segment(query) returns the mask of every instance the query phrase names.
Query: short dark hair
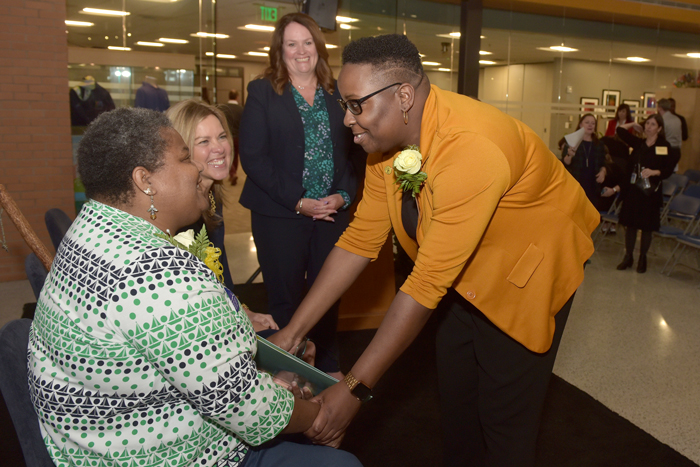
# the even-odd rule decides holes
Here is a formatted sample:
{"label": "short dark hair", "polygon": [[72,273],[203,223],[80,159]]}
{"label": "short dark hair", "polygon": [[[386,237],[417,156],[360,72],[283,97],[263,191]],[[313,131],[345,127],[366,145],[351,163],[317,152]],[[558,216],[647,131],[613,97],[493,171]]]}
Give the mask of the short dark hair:
{"label": "short dark hair", "polygon": [[370,64],[376,71],[385,72],[392,77],[391,81],[410,82],[416,77],[422,77],[424,72],[420,55],[416,47],[406,36],[398,34],[390,34],[371,37],[365,37],[349,43],[344,49],[342,55],[342,64]]}
{"label": "short dark hair", "polygon": [[234,89],[229,91],[229,100],[237,100],[238,98],[238,91]]}
{"label": "short dark hair", "polygon": [[665,111],[669,111],[671,108],[671,103],[669,99],[667,98],[663,98],[657,101],[657,106]]}
{"label": "short dark hair", "polygon": [[173,128],[171,122],[163,113],[141,108],[120,108],[102,114],[88,126],[78,147],[78,170],[88,198],[97,198],[107,202],[129,204],[134,194],[132,173],[135,168],[141,166],[152,172],[156,171],[164,164],[163,157],[167,144],[163,134],[164,129]]}

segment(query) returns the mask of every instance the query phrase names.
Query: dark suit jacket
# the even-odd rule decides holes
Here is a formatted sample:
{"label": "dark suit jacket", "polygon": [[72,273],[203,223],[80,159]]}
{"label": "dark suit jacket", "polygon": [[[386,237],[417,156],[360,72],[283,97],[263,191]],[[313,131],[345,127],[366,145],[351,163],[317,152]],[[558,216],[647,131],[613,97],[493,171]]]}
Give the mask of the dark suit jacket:
{"label": "dark suit jacket", "polygon": [[[239,137],[240,143],[240,160],[247,177],[239,202],[250,210],[267,216],[293,218],[297,216],[295,209],[297,203],[304,193],[302,173],[304,168],[305,141],[304,128],[289,83],[280,97],[267,79],[259,79],[248,83],[248,96],[241,121]],[[343,125],[344,114],[336,99],[339,94],[337,89],[333,96],[324,91],[329,117],[333,147],[334,173],[330,195],[344,189],[353,201],[357,192],[358,178],[353,160],[363,167],[366,156],[360,147],[353,143],[351,130]]]}

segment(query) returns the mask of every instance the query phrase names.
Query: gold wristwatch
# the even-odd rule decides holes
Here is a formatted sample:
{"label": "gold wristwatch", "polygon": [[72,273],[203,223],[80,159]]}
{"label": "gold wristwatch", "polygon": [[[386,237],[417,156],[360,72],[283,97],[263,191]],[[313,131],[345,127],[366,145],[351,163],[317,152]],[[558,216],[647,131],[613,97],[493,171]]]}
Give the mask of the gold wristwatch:
{"label": "gold wristwatch", "polygon": [[371,389],[361,381],[355,378],[349,371],[343,380],[348,386],[352,395],[357,398],[361,402],[366,402],[372,399],[372,393]]}

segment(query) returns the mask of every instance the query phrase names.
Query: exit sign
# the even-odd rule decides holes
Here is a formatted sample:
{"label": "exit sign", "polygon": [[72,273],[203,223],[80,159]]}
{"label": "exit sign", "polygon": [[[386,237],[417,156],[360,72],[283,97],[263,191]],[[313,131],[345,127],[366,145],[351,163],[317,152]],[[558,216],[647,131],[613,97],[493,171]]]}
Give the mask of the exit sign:
{"label": "exit sign", "polygon": [[278,8],[270,7],[260,6],[261,14],[261,20],[263,21],[267,21],[276,22],[278,18],[277,9]]}

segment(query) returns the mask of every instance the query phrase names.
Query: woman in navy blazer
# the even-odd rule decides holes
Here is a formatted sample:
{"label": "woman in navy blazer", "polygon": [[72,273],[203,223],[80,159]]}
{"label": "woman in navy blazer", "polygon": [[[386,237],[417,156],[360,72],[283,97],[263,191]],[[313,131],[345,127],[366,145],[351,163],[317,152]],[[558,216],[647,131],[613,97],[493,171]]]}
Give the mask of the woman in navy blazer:
{"label": "woman in navy blazer", "polygon": [[[260,78],[249,83],[247,99],[240,125],[240,160],[247,177],[240,200],[242,205],[251,210],[252,229],[259,261],[268,295],[269,311],[281,328],[288,323],[307,290],[313,283],[327,255],[349,223],[348,207],[355,198],[358,182],[357,167],[364,167],[365,155],[359,146],[353,144],[351,131],[343,125],[344,114],[337,102],[337,95],[323,35],[313,18],[300,13],[293,13],[280,18],[270,46],[270,65]],[[317,345],[316,364],[321,370],[339,375],[336,335],[338,302],[332,311],[326,314],[308,335]]]}

